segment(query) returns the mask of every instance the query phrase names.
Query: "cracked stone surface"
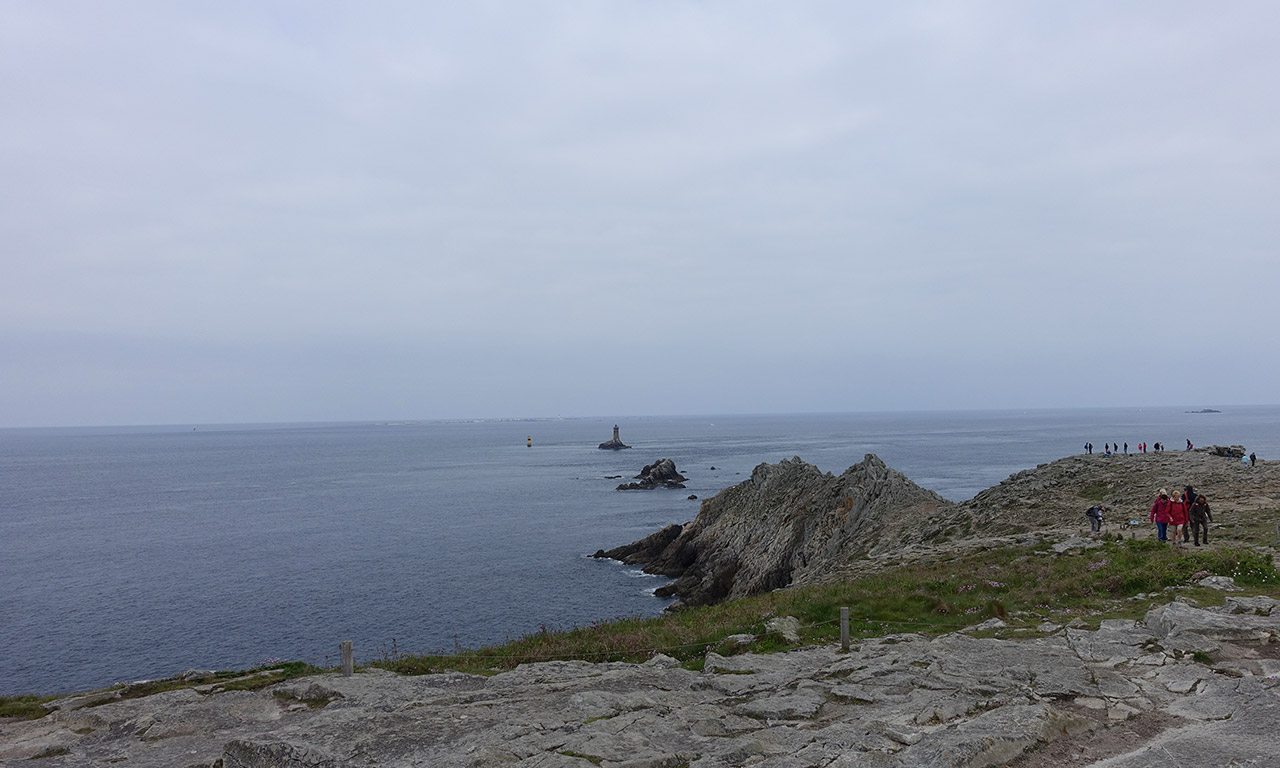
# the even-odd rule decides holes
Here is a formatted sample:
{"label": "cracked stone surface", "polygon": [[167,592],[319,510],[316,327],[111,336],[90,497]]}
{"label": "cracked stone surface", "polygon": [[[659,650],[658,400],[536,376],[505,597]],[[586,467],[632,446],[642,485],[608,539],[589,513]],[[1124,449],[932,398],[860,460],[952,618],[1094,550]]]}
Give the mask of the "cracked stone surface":
{"label": "cracked stone surface", "polygon": [[[489,678],[455,673],[407,678],[383,671],[301,678],[252,693],[183,690],[77,709],[72,702],[41,720],[0,722],[0,763],[47,755],[24,765],[69,767],[113,765],[175,768],[327,768],[339,766],[402,766],[560,768],[717,768],[721,766],[812,768],[1045,765],[1053,754],[1072,764],[1137,768],[1162,764],[1279,766],[1274,731],[1280,716],[1280,618],[1271,598],[1252,598],[1211,610],[1174,602],[1150,611],[1143,622],[1107,621],[1096,631],[1069,628],[1046,638],[1011,640],[949,634],[933,639],[908,634],[864,641],[845,653],[832,646],[768,655],[707,656],[703,672],[688,671],[662,655],[644,664],[561,662],[530,664]],[[1213,663],[1172,646],[1179,637],[1215,643]]]}

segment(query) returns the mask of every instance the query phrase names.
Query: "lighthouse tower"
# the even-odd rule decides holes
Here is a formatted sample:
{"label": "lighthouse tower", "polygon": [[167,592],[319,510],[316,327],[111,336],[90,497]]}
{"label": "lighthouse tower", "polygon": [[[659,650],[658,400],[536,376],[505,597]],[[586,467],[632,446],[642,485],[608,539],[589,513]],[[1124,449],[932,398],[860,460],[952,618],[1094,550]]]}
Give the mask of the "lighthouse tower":
{"label": "lighthouse tower", "polygon": [[619,426],[615,424],[613,428],[613,436],[612,441],[616,443],[620,443]]}

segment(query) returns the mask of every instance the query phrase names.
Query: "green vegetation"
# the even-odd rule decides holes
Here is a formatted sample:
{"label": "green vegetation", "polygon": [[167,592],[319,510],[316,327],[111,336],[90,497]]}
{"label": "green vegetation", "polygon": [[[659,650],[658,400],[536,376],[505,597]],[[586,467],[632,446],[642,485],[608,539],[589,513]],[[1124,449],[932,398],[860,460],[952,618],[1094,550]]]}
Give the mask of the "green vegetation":
{"label": "green vegetation", "polygon": [[595,765],[599,765],[603,762],[603,758],[599,757],[586,755],[569,750],[561,750],[559,754],[570,757],[582,759],[586,760]]}
{"label": "green vegetation", "polygon": [[52,696],[18,695],[0,697],[0,719],[7,718],[34,719],[45,716],[46,711],[41,705],[58,697]]}
{"label": "green vegetation", "polygon": [[[838,642],[840,606],[850,606],[852,640],[909,632],[942,634],[998,617],[1025,631],[1047,620],[1061,624],[1080,618],[1092,625],[1103,618],[1140,618],[1153,602],[1127,600],[1139,594],[1159,592],[1172,585],[1185,587],[1210,574],[1233,576],[1239,585],[1274,594],[1280,578],[1270,558],[1249,548],[1177,549],[1149,540],[1122,540],[1071,555],[1053,556],[1046,546],[1005,548],[945,561],[906,566],[850,582],[785,590],[650,619],[630,619],[560,632],[544,629],[500,646],[421,656],[406,656],[374,662],[374,666],[412,675],[452,670],[490,675],[526,662],[562,659],[640,662],[659,652],[680,659],[686,668],[701,669],[706,652],[773,652],[788,648],[778,637],[763,632],[769,617],[792,615],[802,622],[801,641],[806,644]],[[759,639],[744,647],[722,643],[723,638],[738,633],[754,633]],[[1197,588],[1188,593],[1221,602],[1221,593]]]}
{"label": "green vegetation", "polygon": [[[87,705],[98,706],[119,700],[139,698],[168,691],[212,685],[211,691],[258,690],[285,680],[328,671],[305,663],[296,661],[275,663],[246,670],[213,672],[203,675],[187,677],[174,677],[125,685],[92,693],[111,694],[114,690],[116,695],[104,695],[100,700]],[[16,695],[0,697],[0,718],[36,719],[48,714],[41,704],[63,697],[54,696]],[[309,706],[320,706],[317,702],[306,701]]]}
{"label": "green vegetation", "polygon": [[106,699],[89,706],[97,706],[114,700],[138,698],[168,691],[202,686],[213,685],[216,691],[253,691],[293,678],[327,671],[302,662],[295,661],[275,663],[245,671],[219,671],[204,675],[188,677],[169,678],[137,684],[131,684],[121,688],[117,699]]}
{"label": "green vegetation", "polygon": [[1082,488],[1079,492],[1079,496],[1086,500],[1094,502],[1101,502],[1110,489],[1106,484],[1100,483],[1095,483]]}

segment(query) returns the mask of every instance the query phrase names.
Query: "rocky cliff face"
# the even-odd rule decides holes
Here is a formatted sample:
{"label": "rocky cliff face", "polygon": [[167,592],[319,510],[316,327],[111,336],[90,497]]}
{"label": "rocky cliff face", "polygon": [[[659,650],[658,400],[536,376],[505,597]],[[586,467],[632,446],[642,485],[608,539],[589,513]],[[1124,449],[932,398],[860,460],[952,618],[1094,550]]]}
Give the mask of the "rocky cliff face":
{"label": "rocky cliff face", "polygon": [[653,537],[599,555],[630,562],[645,561],[648,572],[676,577],[677,581],[659,591],[659,595],[678,595],[682,606],[703,605],[817,580],[818,575],[851,559],[894,546],[900,531],[918,527],[950,503],[935,493],[921,488],[887,466],[878,457],[868,454],[863,461],[836,477],[796,458],[771,465],[759,464],[750,479],[703,502],[698,516],[659,550]]}

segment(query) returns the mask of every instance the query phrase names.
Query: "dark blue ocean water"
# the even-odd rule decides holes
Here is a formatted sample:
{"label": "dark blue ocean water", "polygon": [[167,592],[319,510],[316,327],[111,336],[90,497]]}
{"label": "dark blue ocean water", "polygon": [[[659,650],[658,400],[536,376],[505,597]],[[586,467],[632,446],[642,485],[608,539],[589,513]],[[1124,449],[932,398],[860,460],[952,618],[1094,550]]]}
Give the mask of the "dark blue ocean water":
{"label": "dark blue ocean water", "polygon": [[[955,500],[965,499],[1019,470],[1113,440],[1185,446],[1185,442],[1244,444],[1266,459],[1280,458],[1280,406],[1224,408],[1221,414],[1190,414],[1171,408],[1049,411],[619,418],[628,451],[602,452],[595,446],[611,437],[614,419],[583,419],[446,423],[289,425],[0,430],[0,693],[73,691],[200,668],[243,668],[271,658],[337,663],[339,642],[353,640],[358,660],[377,659],[394,644],[403,653],[495,643],[548,627],[565,628],[623,616],[658,614],[667,603],[650,595],[664,580],[589,555],[693,517],[702,499],[746,478],[756,464],[797,456],[836,474],[873,452],[920,484]],[[690,478],[687,491],[617,492],[617,479],[667,456]]]}

